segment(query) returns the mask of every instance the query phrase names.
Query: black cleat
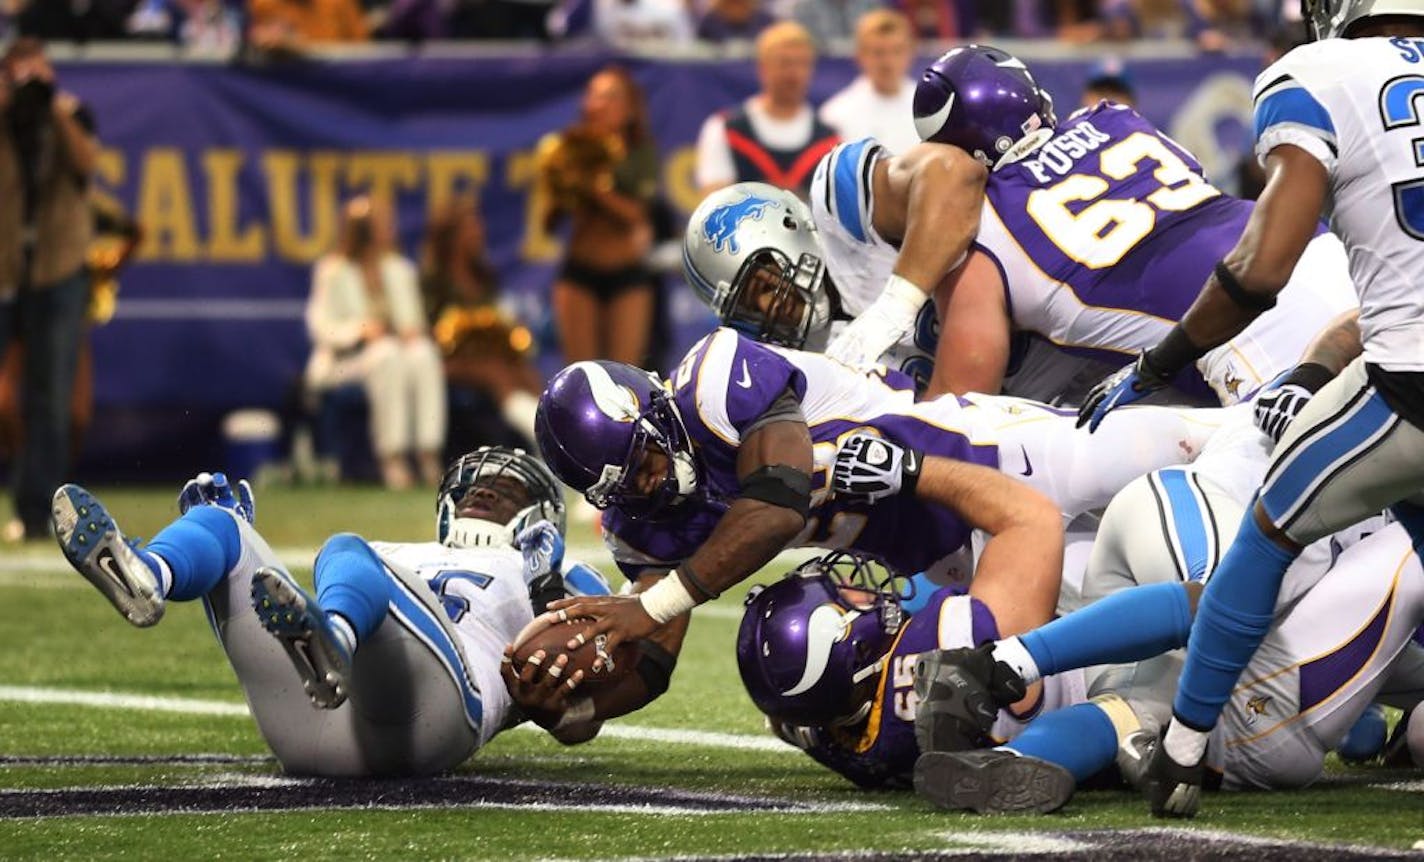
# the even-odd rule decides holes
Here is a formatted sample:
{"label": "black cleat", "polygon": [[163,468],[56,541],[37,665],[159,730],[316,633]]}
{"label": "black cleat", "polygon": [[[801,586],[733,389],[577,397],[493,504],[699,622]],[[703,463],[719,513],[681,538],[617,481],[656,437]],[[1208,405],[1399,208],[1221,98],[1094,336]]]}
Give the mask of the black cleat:
{"label": "black cleat", "polygon": [[[1205,774],[1205,765],[1201,762],[1188,766],[1177,763],[1167,752],[1162,737],[1159,737],[1147,765],[1142,788],[1150,803],[1153,816],[1161,818],[1188,819],[1194,817],[1198,811]],[[1166,731],[1165,726],[1162,732],[1164,738]]]}
{"label": "black cleat", "polygon": [[991,655],[992,645],[986,644],[977,648],[930,651],[921,654],[916,661],[913,674],[915,691],[918,698],[915,723],[916,738],[921,752],[940,751],[961,751],[976,747],[980,739],[990,733],[1000,709],[1025,697],[1026,686],[1017,673],[1004,662],[995,662]]}
{"label": "black cleat", "polygon": [[955,752],[929,752],[921,755],[915,763],[914,785],[917,792],[941,809],[973,811],[984,814],[1019,813],[1049,813],[1059,809],[1071,798],[1077,783],[1068,770],[1052,762],[1007,751],[981,750]]}

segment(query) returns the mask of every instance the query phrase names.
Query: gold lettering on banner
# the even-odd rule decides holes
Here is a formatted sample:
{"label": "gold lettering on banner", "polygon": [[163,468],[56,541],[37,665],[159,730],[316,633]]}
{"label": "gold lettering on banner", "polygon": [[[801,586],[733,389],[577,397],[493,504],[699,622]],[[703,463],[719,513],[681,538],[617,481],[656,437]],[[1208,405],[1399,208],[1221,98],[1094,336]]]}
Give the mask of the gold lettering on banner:
{"label": "gold lettering on banner", "polygon": [[454,194],[477,190],[488,181],[489,159],[485,152],[474,150],[452,150],[448,151],[432,151],[426,157],[426,218],[431,219],[436,217]]}
{"label": "gold lettering on banner", "polygon": [[525,231],[520,251],[524,260],[532,262],[548,262],[558,258],[560,251],[560,244],[557,239],[547,228],[547,216],[551,209],[552,203],[544,186],[536,181],[536,155],[534,150],[520,150],[509,153],[506,169],[506,181],[509,187],[516,190],[527,189],[525,213]]}
{"label": "gold lettering on banner", "polygon": [[97,182],[91,189],[91,194],[105,210],[127,212],[128,208],[112,192],[125,184],[127,177],[127,162],[122,152],[112,148],[102,148],[97,159],[95,177]]}
{"label": "gold lettering on banner", "polygon": [[669,202],[680,212],[689,213],[695,209],[702,197],[695,179],[696,151],[694,145],[676,148],[664,162],[663,169],[664,188]]}
{"label": "gold lettering on banner", "polygon": [[207,183],[208,241],[206,249],[207,259],[213,262],[260,263],[267,255],[264,232],[259,224],[250,224],[240,228],[238,205],[240,197],[237,180],[244,161],[243,153],[235,149],[216,149],[203,152],[203,164]]}
{"label": "gold lettering on banner", "polygon": [[341,154],[331,151],[316,151],[306,157],[308,193],[307,220],[308,230],[303,234],[298,194],[298,177],[304,160],[298,153],[288,150],[273,150],[263,153],[263,169],[266,176],[273,248],[278,256],[290,262],[307,263],[333,248],[336,240],[337,216],[336,175],[344,163]]}
{"label": "gold lettering on banner", "polygon": [[364,191],[378,202],[393,206],[401,190],[416,187],[420,174],[420,166],[415,156],[408,153],[385,151],[358,151],[349,154],[345,172],[346,186],[354,192]]}
{"label": "gold lettering on banner", "polygon": [[146,232],[137,256],[142,260],[159,259],[181,262],[198,260],[200,250],[186,166],[182,152],[176,148],[151,148],[145,155],[141,172],[136,216]]}

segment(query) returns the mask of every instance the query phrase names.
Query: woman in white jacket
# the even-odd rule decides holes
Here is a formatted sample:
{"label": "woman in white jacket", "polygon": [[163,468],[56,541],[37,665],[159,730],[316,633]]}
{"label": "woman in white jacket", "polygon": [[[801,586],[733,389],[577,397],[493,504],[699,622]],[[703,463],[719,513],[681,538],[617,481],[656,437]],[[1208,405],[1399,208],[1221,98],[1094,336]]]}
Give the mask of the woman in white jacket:
{"label": "woman in white jacket", "polygon": [[422,482],[435,486],[441,478],[441,454],[446,434],[446,391],[441,361],[424,314],[415,265],[396,250],[389,214],[367,197],[357,197],[344,209],[338,249],[317,261],[305,320],[314,349],[306,370],[307,388],[315,393],[351,383],[363,383],[368,398],[372,444],[387,487],[404,489],[413,483],[409,457],[414,454]]}

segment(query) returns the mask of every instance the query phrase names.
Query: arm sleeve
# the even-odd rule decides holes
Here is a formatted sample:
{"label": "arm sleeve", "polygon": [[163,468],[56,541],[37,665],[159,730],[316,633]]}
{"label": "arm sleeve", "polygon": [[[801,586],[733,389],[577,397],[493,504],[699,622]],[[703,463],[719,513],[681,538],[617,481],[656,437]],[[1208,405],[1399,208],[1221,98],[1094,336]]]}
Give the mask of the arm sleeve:
{"label": "arm sleeve", "polygon": [[1322,102],[1279,63],[1266,70],[1258,81],[1253,110],[1257,157],[1262,163],[1274,147],[1289,144],[1301,148],[1321,162],[1328,174],[1333,174],[1338,160],[1338,143],[1335,126],[1330,113]]}

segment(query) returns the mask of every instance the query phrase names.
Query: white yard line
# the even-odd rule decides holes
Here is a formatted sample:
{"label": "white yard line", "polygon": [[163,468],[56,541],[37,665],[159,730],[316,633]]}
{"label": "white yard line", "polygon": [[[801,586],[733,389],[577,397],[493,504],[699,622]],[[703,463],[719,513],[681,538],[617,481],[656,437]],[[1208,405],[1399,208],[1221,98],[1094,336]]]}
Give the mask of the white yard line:
{"label": "white yard line", "polygon": [[[11,702],[164,712],[197,715],[245,717],[250,714],[245,704],[222,701],[39,687],[0,685],[0,702]],[[600,734],[601,738],[775,753],[798,753],[796,749],[768,736],[648,727],[625,724],[605,724]],[[531,723],[517,727],[521,730],[543,732]]]}

